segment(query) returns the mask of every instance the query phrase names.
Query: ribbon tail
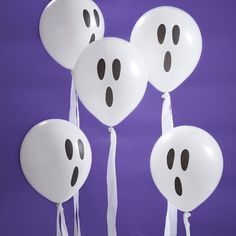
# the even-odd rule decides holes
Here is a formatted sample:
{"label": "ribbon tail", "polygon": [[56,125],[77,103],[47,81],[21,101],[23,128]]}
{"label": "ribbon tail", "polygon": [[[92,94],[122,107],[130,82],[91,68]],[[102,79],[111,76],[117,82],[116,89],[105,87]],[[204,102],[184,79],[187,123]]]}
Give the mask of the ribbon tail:
{"label": "ribbon tail", "polygon": [[110,147],[108,160],[107,173],[107,194],[108,201],[107,218],[108,236],[115,236],[117,235],[116,228],[116,217],[118,204],[117,195],[117,188],[116,167],[116,152],[117,138],[115,130],[113,128],[109,128],[110,134]]}
{"label": "ribbon tail", "polygon": [[65,219],[64,210],[62,206],[62,204],[58,204],[57,207],[57,236],[68,236],[68,232]]}
{"label": "ribbon tail", "polygon": [[166,218],[165,227],[164,236],[176,236],[177,234],[177,210],[169,201],[167,204],[167,209]]}
{"label": "ribbon tail", "polygon": [[[72,77],[71,83],[70,102],[69,121],[78,127],[80,127],[79,109],[78,98],[74,84],[73,79]],[[81,236],[80,226],[79,211],[79,191],[78,191],[73,198],[74,212],[74,236]]]}
{"label": "ribbon tail", "polygon": [[78,191],[73,198],[74,206],[74,236],[81,236],[80,224],[79,211],[79,191]]}
{"label": "ribbon tail", "polygon": [[190,224],[189,219],[191,216],[192,215],[188,212],[186,212],[187,213],[184,213],[183,217],[184,219],[184,223],[186,232],[186,236],[190,236],[191,235],[190,230]]}
{"label": "ribbon tail", "polygon": [[71,85],[70,100],[70,104],[69,117],[69,121],[74,124],[78,127],[80,127],[79,109],[79,107],[78,98],[77,93],[74,85],[73,78],[71,81]]}
{"label": "ribbon tail", "polygon": [[[174,127],[173,117],[172,113],[171,98],[168,92],[162,96],[164,100],[163,102],[162,111],[162,134],[164,134]],[[165,225],[164,236],[176,236],[177,234],[177,209],[169,202],[166,204],[168,205],[167,208],[166,220]]]}

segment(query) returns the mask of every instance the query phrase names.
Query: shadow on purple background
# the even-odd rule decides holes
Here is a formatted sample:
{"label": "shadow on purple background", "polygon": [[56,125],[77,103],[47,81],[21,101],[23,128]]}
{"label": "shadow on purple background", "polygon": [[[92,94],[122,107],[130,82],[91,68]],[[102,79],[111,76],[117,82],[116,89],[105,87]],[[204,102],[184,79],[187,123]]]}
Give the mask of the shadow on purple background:
{"label": "shadow on purple background", "polygon": [[[27,131],[35,124],[45,119],[52,118],[60,118],[67,119],[69,107],[70,73],[52,60],[41,45],[38,34],[38,23],[40,15],[48,1],[44,0],[31,1],[27,0],[0,0],[0,89],[1,125],[0,134],[1,146],[0,169],[0,236],[51,236],[55,234],[56,207],[34,191],[26,181],[21,171],[19,163],[19,151],[22,140]],[[236,217],[236,191],[235,187],[236,171],[236,140],[235,136],[236,124],[235,100],[236,82],[235,78],[236,68],[236,2],[232,0],[218,1],[162,0],[158,1],[150,0],[96,0],[103,12],[106,22],[106,36],[115,36],[128,39],[134,24],[141,15],[153,7],[164,5],[171,5],[179,7],[185,10],[193,16],[199,24],[203,37],[203,53],[198,67],[188,80],[172,93],[174,121],[176,125],[192,125],[200,127],[208,131],[217,139],[223,150],[225,164],[223,178],[218,189],[206,202],[193,212],[191,219],[193,236],[234,236],[236,229],[235,221]],[[118,177],[119,205],[117,221],[118,236],[159,236],[163,235],[166,206],[166,202],[154,185],[150,175],[149,166],[149,157],[153,146],[160,135],[161,94],[149,85],[145,96],[141,104],[130,117],[117,127],[118,141],[117,164]],[[93,152],[93,164],[91,173],[87,182],[81,190],[81,218],[82,236],[106,236],[106,168],[108,152],[109,136],[107,129],[94,118],[81,105],[81,114],[82,128],[89,138]],[[72,202],[65,204],[68,226],[71,232],[73,227],[72,214]],[[179,235],[185,235],[182,221],[179,217]]]}

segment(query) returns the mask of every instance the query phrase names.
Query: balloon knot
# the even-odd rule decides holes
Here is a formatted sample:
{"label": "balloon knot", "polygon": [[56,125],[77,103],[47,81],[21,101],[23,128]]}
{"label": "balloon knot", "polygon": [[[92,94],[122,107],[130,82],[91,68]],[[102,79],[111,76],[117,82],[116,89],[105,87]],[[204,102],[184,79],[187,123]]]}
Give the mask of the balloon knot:
{"label": "balloon knot", "polygon": [[165,92],[162,96],[163,99],[165,99],[169,97],[170,96],[168,92],[166,94]]}
{"label": "balloon knot", "polygon": [[188,220],[191,216],[191,213],[187,212],[185,212],[184,215],[184,219],[188,221]]}
{"label": "balloon knot", "polygon": [[113,127],[109,127],[108,130],[111,134],[113,130]]}

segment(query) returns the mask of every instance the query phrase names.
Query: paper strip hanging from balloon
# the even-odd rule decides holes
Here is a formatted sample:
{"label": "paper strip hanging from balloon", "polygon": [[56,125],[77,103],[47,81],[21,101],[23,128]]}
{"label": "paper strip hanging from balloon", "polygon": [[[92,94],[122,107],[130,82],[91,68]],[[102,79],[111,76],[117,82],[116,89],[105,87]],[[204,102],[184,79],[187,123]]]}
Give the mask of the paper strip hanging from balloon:
{"label": "paper strip hanging from balloon", "polygon": [[[77,95],[74,84],[73,80],[71,80],[71,88],[70,101],[69,120],[69,121],[75,125],[75,126],[80,127],[80,124],[79,109]],[[79,209],[79,191],[74,195],[73,199],[74,215],[74,236],[81,236],[80,224]]]}
{"label": "paper strip hanging from balloon", "polygon": [[111,135],[111,144],[110,148],[107,172],[108,204],[107,220],[109,236],[116,236],[116,226],[117,200],[115,155],[116,143],[116,137],[114,127],[120,123],[137,107],[145,93],[147,82],[147,75],[143,60],[141,56],[134,46],[128,42],[124,40],[116,38],[104,38],[92,44],[83,51],[76,64],[73,74],[77,93],[81,101],[88,111],[104,124],[110,127]]}
{"label": "paper strip hanging from balloon", "polygon": [[190,126],[181,126],[173,129],[168,132],[159,139],[155,145],[152,151],[150,163],[152,177],[156,186],[166,199],[178,209],[186,213],[184,216],[184,221],[187,235],[190,235],[190,225],[188,221],[189,214],[188,213],[196,208],[205,201],[214,191],[218,185],[222,175],[223,169],[223,158],[221,150],[214,138],[204,130]]}
{"label": "paper strip hanging from balloon", "polygon": [[62,204],[68,200],[77,193],[86,180],[90,171],[92,159],[90,144],[82,131],[70,122],[62,120],[48,120],[40,123],[35,126],[28,132],[23,141],[21,148],[20,155],[21,167],[26,178],[33,188],[47,199],[57,204],[58,208],[57,227],[57,232],[62,234],[62,236],[67,236],[66,232],[67,232]]}
{"label": "paper strip hanging from balloon", "polygon": [[[149,82],[157,89],[165,94],[172,91],[185,81],[195,68],[200,58],[202,47],[202,38],[201,33],[197,24],[191,16],[182,10],[174,7],[166,6],[154,8],[143,15],[135,25],[131,35],[131,41],[140,51],[145,60],[149,75]],[[177,235],[177,211],[168,202],[165,231],[165,236],[173,236]],[[164,123],[169,121],[165,121],[165,117],[161,119]],[[165,130],[161,131],[164,135]]]}
{"label": "paper strip hanging from balloon", "polygon": [[190,236],[191,235],[190,230],[190,226],[189,219],[191,216],[191,214],[187,212],[183,214],[183,219],[185,227],[186,232],[186,236]]}
{"label": "paper strip hanging from balloon", "polygon": [[[168,132],[169,130],[173,129],[174,126],[172,113],[171,98],[169,93],[167,93],[162,96],[163,100],[164,99],[162,107],[162,134],[164,134]],[[166,219],[165,223],[164,236],[176,236],[177,234],[177,210],[175,206],[173,206],[168,200],[167,204],[167,208]]]}
{"label": "paper strip hanging from balloon", "polygon": [[117,196],[117,188],[116,167],[116,154],[117,138],[115,130],[113,128],[109,128],[110,136],[110,146],[107,169],[107,193],[110,204],[108,204],[107,216],[108,228],[108,235],[112,235],[116,236],[117,235],[116,230],[116,216],[118,203]]}
{"label": "paper strip hanging from balloon", "polygon": [[64,210],[62,206],[62,204],[57,204],[57,228],[56,235],[59,236],[66,236],[70,235],[68,233],[65,217]]}

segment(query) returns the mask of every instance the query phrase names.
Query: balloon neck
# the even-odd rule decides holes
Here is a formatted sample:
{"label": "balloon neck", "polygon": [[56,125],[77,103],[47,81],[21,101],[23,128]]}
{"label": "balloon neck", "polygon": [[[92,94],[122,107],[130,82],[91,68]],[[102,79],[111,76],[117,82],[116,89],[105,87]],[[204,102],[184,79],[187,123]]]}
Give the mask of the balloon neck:
{"label": "balloon neck", "polygon": [[165,92],[162,96],[163,99],[165,99],[169,97],[170,97],[170,96],[169,92]]}
{"label": "balloon neck", "polygon": [[111,134],[114,130],[114,129],[111,125],[108,129],[108,130]]}

